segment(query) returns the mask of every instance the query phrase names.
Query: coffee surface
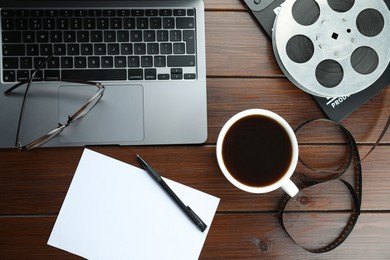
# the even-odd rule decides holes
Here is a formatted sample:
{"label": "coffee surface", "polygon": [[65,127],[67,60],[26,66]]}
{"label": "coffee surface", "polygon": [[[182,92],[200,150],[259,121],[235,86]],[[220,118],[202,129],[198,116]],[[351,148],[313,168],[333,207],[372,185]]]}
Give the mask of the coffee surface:
{"label": "coffee surface", "polygon": [[236,180],[246,185],[254,187],[261,187],[271,185],[281,179],[288,169],[292,159],[292,145],[287,132],[278,122],[271,118],[260,115],[251,115],[243,118],[233,124],[226,134],[222,146],[222,156],[227,169]]}

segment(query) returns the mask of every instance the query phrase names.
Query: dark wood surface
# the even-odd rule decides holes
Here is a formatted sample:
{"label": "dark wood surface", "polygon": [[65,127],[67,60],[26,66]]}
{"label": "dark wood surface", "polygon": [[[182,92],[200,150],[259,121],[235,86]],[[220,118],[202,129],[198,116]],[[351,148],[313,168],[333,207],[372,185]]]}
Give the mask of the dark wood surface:
{"label": "dark wood surface", "polygon": [[[221,202],[200,256],[201,259],[259,259],[263,258],[278,259],[390,259],[390,132],[385,136],[381,145],[362,163],[363,175],[363,190],[362,213],[352,233],[343,244],[331,252],[320,254],[309,253],[293,242],[282,228],[279,220],[280,200],[284,193],[280,189],[264,195],[248,194],[233,187],[223,176],[218,167],[215,155],[215,145],[218,134],[224,122],[236,113],[249,108],[262,108],[271,110],[282,115],[294,128],[307,119],[326,117],[312,97],[297,88],[285,78],[275,62],[270,42],[240,0],[206,0],[206,33],[208,104],[208,139],[204,145],[110,147],[91,147],[91,149],[126,162],[137,165],[135,154],[142,154],[164,176],[221,198]],[[46,245],[50,233],[80,158],[83,148],[41,148],[26,153],[10,149],[0,149],[0,259],[79,259],[72,255]],[[329,200],[316,205],[310,196],[303,204],[312,206],[313,210],[308,217],[304,213],[297,212],[301,221],[291,222],[296,231],[298,242],[320,245],[319,238],[333,235],[335,226],[343,223],[349,206],[344,204],[345,196],[334,191],[335,187],[326,184],[321,191],[329,194]],[[387,88],[342,122],[351,132],[357,141],[361,155],[366,154],[379,135],[390,113],[390,89]],[[309,139],[300,144],[304,155],[327,154],[331,157],[334,150],[344,147],[325,130],[319,127]],[[314,219],[319,220],[313,224],[308,221]],[[304,168],[298,165],[298,170]]]}

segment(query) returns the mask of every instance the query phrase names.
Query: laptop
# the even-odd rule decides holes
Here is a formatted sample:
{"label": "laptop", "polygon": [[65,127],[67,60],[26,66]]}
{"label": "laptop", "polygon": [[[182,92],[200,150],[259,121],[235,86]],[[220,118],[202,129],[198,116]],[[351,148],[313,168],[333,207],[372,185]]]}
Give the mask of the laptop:
{"label": "laptop", "polygon": [[66,127],[62,133],[43,145],[51,147],[95,145],[150,145],[203,143],[207,138],[207,117],[204,6],[203,0],[169,0],[75,1],[16,0],[0,2],[1,23],[0,84],[0,148],[14,148],[23,95],[26,89],[25,84],[6,96],[4,91],[19,82],[29,79],[36,67],[49,55],[54,55],[36,74],[27,96],[23,118],[20,128],[20,140],[25,144],[38,138],[67,121],[68,116],[84,105],[93,95],[97,89],[82,83],[68,83],[61,79],[98,82],[105,86],[104,95],[87,115]]}

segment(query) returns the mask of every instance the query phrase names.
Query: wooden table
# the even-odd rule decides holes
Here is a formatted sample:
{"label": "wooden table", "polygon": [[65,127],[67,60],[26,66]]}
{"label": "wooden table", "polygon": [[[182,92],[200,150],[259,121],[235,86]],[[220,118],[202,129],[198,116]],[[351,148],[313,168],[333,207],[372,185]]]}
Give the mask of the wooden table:
{"label": "wooden table", "polygon": [[[265,195],[248,194],[233,187],[223,176],[218,167],[215,154],[216,138],[224,122],[237,112],[251,108],[262,108],[271,110],[281,115],[294,127],[307,119],[326,117],[311,96],[298,89],[284,77],[275,61],[270,42],[240,0],[206,0],[206,29],[208,108],[208,141],[201,145],[120,147],[112,146],[92,147],[91,149],[137,166],[135,154],[141,154],[164,176],[221,198],[217,213],[201,253],[200,259],[259,259],[265,257],[279,259],[390,259],[390,132],[386,135],[381,145],[362,163],[363,175],[363,190],[362,211],[354,230],[343,244],[331,252],[320,254],[309,253],[293,242],[279,224],[279,201],[284,192],[280,189]],[[42,148],[27,152],[18,152],[14,149],[0,149],[0,259],[76,259],[77,257],[46,245],[50,233],[80,158],[83,147],[71,148]],[[387,88],[342,122],[352,132],[358,143],[359,150],[363,156],[377,139],[390,113],[390,89]],[[320,129],[316,136],[323,144],[313,146],[314,151],[333,149],[336,145],[330,145],[334,140],[326,139],[326,133]],[[327,233],[326,229],[310,235],[314,240]]]}

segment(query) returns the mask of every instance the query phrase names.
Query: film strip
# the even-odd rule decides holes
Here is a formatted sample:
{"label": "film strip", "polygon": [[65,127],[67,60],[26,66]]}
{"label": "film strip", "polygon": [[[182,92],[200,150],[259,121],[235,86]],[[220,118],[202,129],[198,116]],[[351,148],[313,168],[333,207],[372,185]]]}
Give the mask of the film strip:
{"label": "film strip", "polygon": [[[345,164],[341,168],[340,170],[328,171],[319,170],[311,166],[299,157],[300,162],[310,171],[315,174],[318,174],[319,178],[315,177],[315,175],[308,175],[303,172],[296,172],[302,179],[303,183],[299,186],[300,190],[308,189],[316,185],[334,180],[338,180],[342,182],[350,192],[352,204],[353,206],[352,211],[346,224],[337,237],[332,241],[330,243],[318,248],[307,248],[296,241],[285,226],[284,217],[286,207],[290,200],[294,199],[287,195],[282,198],[280,203],[281,209],[280,221],[283,228],[291,239],[305,250],[312,253],[323,253],[331,251],[341,245],[351,233],[357,222],[360,213],[362,198],[362,194],[363,190],[362,185],[362,168],[361,164],[374,150],[380,143],[390,126],[390,114],[380,135],[375,143],[362,159],[359,153],[356,141],[350,131],[342,125],[331,120],[323,119],[316,119],[307,121],[301,124],[295,129],[295,132],[298,136],[302,129],[311,124],[319,122],[327,122],[339,128],[343,134],[349,148],[349,157]],[[352,168],[354,169],[354,184],[349,183],[341,178],[346,171]],[[327,177],[321,177],[321,173],[326,173]]]}
{"label": "film strip", "polygon": [[306,92],[319,97],[332,97],[347,96],[362,91],[376,82],[384,73],[390,62],[390,49],[388,43],[390,39],[390,11],[384,0],[288,0],[283,3],[275,20],[272,35],[273,48],[278,64],[290,81]]}

